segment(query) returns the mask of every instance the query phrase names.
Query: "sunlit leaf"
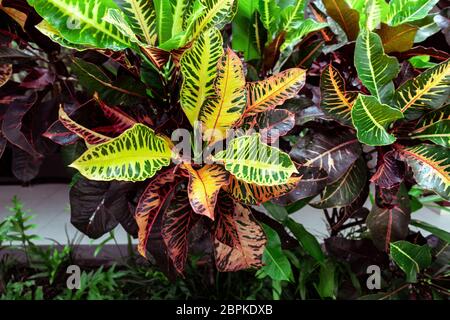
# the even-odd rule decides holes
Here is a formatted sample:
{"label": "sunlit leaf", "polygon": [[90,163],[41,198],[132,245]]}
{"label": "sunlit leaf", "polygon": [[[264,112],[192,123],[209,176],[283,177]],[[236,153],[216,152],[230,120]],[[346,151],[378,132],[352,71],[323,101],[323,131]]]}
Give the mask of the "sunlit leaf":
{"label": "sunlit leaf", "polygon": [[234,123],[239,119],[246,105],[246,99],[245,78],[242,63],[238,56],[230,49],[227,49],[224,55],[219,61],[217,67],[217,77],[215,81],[215,86],[216,96],[206,100],[201,109],[199,119],[204,124],[203,128],[206,132],[203,138],[212,143],[213,143],[226,137],[226,131],[231,128]]}
{"label": "sunlit leaf", "polygon": [[395,26],[414,21],[424,18],[439,0],[413,0],[415,1],[407,0],[392,0],[389,4],[389,14],[388,21],[390,25]]}
{"label": "sunlit leaf", "polygon": [[181,59],[181,70],[183,77],[183,83],[180,94],[180,100],[182,108],[192,125],[197,121],[202,106],[207,98],[215,95],[214,81],[217,73],[216,67],[219,60],[223,53],[222,44],[222,35],[217,29],[213,28],[201,34],[199,38],[195,41],[192,47],[184,53]]}
{"label": "sunlit leaf", "polygon": [[133,181],[142,181],[153,176],[159,170],[163,167],[169,165],[171,157],[171,151],[166,141],[155,134],[153,130],[141,124],[136,124],[116,138],[104,143],[95,146],[86,151],[83,155],[70,165],[79,170],[81,174],[90,179],[95,180],[108,181],[112,180]]}
{"label": "sunlit leaf", "polygon": [[388,133],[387,126],[396,120],[404,117],[401,111],[388,105],[380,103],[375,97],[362,95],[360,93],[352,109],[352,122],[357,131],[358,140],[366,144],[374,146],[392,144],[396,139],[392,134]]}
{"label": "sunlit leaf", "polygon": [[218,153],[213,157],[215,161],[220,161],[224,163],[226,170],[231,173],[239,179],[249,183],[254,183],[259,185],[272,186],[287,183],[292,174],[297,172],[293,162],[287,154],[276,148],[268,145],[261,142],[259,133],[256,133],[250,136],[243,136],[232,140],[226,150]]}

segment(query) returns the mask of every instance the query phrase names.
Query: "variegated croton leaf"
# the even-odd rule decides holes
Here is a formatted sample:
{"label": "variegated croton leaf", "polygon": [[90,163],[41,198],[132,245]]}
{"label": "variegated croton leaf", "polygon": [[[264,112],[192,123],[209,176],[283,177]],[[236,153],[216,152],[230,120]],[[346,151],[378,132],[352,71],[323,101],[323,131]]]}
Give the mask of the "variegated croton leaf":
{"label": "variegated croton leaf", "polygon": [[118,180],[123,181],[142,181],[151,177],[163,167],[170,165],[171,155],[171,151],[166,140],[155,134],[153,130],[142,124],[135,124],[132,128],[128,129],[119,136],[109,141],[95,146],[89,149],[74,162],[70,166],[79,170],[81,174],[90,179],[104,181]]}
{"label": "variegated croton leaf", "polygon": [[167,209],[167,201],[172,199],[176,188],[183,179],[183,175],[176,172],[172,168],[158,174],[147,186],[141,196],[135,211],[135,217],[138,227],[138,240],[139,238],[138,251],[142,256],[146,257],[146,251],[148,238],[151,232],[153,225],[160,214],[163,214],[165,209]]}
{"label": "variegated croton leaf", "polygon": [[441,108],[430,112],[424,115],[419,121],[414,131],[410,133],[412,139],[416,139],[432,141],[433,143],[449,148],[450,146],[450,106],[448,105]]}
{"label": "variegated croton leaf", "polygon": [[251,268],[258,268],[262,266],[262,257],[266,243],[266,238],[264,232],[251,213],[249,209],[237,203],[228,202],[228,206],[220,206],[221,210],[217,212],[221,215],[220,216],[217,223],[214,241],[214,247],[216,265],[218,270],[223,272],[230,271],[236,271]]}
{"label": "variegated croton leaf", "polygon": [[229,173],[221,166],[213,164],[203,166],[203,167],[198,170],[193,169],[189,164],[183,164],[189,173],[190,178],[188,188],[189,201],[194,212],[198,214],[207,216],[212,220],[214,220],[214,211],[217,199],[220,189],[229,183]]}
{"label": "variegated croton leaf", "polygon": [[337,69],[336,69],[330,64],[322,71],[320,84],[321,94],[321,107],[325,113],[346,125],[351,125],[351,111],[358,94],[355,92],[346,90],[344,80]]}
{"label": "variegated croton leaf", "polygon": [[250,136],[243,136],[232,140],[226,150],[218,153],[213,157],[215,161],[223,162],[225,169],[231,173],[239,179],[249,183],[255,183],[259,185],[270,186],[278,185],[287,183],[292,174],[298,172],[289,156],[289,155],[276,148],[272,147],[261,142],[260,135],[256,133]]}

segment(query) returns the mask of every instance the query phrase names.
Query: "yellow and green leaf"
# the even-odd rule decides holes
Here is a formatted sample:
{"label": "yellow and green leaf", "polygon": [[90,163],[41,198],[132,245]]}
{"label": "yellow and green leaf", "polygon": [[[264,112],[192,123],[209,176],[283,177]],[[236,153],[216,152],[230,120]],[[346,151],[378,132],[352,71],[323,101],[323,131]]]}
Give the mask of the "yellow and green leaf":
{"label": "yellow and green leaf", "polygon": [[404,117],[401,111],[388,105],[380,103],[375,97],[362,95],[360,93],[352,109],[352,121],[354,126],[357,130],[357,136],[359,141],[368,145],[376,146],[392,144],[396,139],[392,134],[388,133],[387,126],[396,120]]}
{"label": "yellow and green leaf", "polygon": [[59,31],[62,37],[71,43],[99,48],[106,48],[115,50],[119,50],[127,48],[131,46],[131,40],[125,35],[114,25],[106,21],[104,18],[107,14],[109,9],[119,9],[113,0],[92,1],[78,0],[28,0],[28,3],[52,26]]}
{"label": "yellow and green leaf", "polygon": [[261,81],[253,82],[247,84],[247,92],[248,96],[247,101],[247,105],[243,117],[253,116],[260,112],[264,112],[284,103],[288,99],[295,97],[300,89],[303,87],[306,77],[306,71],[298,68],[292,68],[279,73],[266,79]]}
{"label": "yellow and green leaf", "polygon": [[203,128],[206,132],[203,138],[212,143],[213,143],[226,137],[226,131],[232,127],[235,122],[239,119],[246,104],[246,99],[245,78],[242,63],[238,56],[230,49],[227,49],[226,53],[219,61],[217,67],[217,78],[215,82],[215,89],[217,96],[207,99],[201,109],[199,119],[203,124]]}
{"label": "yellow and green leaf", "polygon": [[201,14],[193,22],[190,28],[186,32],[192,40],[196,39],[209,28],[214,27],[220,28],[232,19],[234,12],[233,10],[236,0],[200,0],[200,2],[204,7]]}
{"label": "yellow and green leaf", "polygon": [[216,154],[212,159],[223,162],[226,170],[233,174],[237,178],[246,182],[261,185],[270,186],[283,184],[287,183],[292,174],[298,172],[289,156],[289,155],[276,148],[270,146],[261,142],[260,135],[256,133],[250,136],[243,136],[232,140],[227,149]]}
{"label": "yellow and green leaf", "polygon": [[156,24],[156,15],[154,7],[152,1],[146,0],[115,0],[115,1],[124,13],[133,31],[140,39],[140,40],[148,45],[155,46],[157,37]]}
{"label": "yellow and green leaf", "polygon": [[163,167],[170,165],[171,151],[167,142],[162,138],[155,134],[153,130],[141,124],[135,124],[134,126],[108,142],[97,145],[89,149],[74,162],[70,166],[79,170],[82,175],[91,180],[106,181],[116,180],[125,181],[142,181],[151,177]]}
{"label": "yellow and green leaf", "polygon": [[321,92],[321,108],[329,115],[344,124],[351,124],[351,112],[354,102],[357,97],[357,92],[347,91],[346,92],[344,80],[337,69],[335,69],[331,64],[322,71],[320,84]]}
{"label": "yellow and green leaf", "polygon": [[297,185],[301,179],[301,177],[290,177],[286,183],[272,186],[267,186],[254,184],[245,182],[240,180],[233,176],[230,176],[230,181],[229,185],[224,188],[230,195],[234,199],[242,203],[250,205],[258,205],[274,198],[277,198],[293,190]]}
{"label": "yellow and green leaf", "polygon": [[201,169],[197,170],[193,169],[189,164],[183,164],[189,173],[190,178],[188,188],[189,201],[194,212],[198,214],[207,216],[212,220],[214,220],[214,211],[218,195],[221,188],[229,183],[229,173],[221,166],[212,164],[203,166]]}
{"label": "yellow and green leaf", "polygon": [[267,241],[263,230],[253,216],[248,208],[236,203],[232,213],[228,213],[231,217],[226,217],[228,224],[234,225],[233,231],[237,240],[233,242],[237,245],[233,247],[223,243],[217,238],[214,239],[215,258],[217,269],[222,272],[229,272],[252,268],[258,268],[262,266],[262,257]]}
{"label": "yellow and green leaf", "polygon": [[420,186],[425,189],[431,190],[448,200],[450,199],[450,149],[437,145],[421,144],[413,147],[403,148],[401,151],[405,157],[408,164],[412,169],[414,174],[415,179]]}
{"label": "yellow and green leaf", "polygon": [[216,94],[214,86],[214,82],[217,72],[217,63],[223,53],[221,34],[217,28],[212,28],[201,34],[199,38],[194,42],[193,46],[182,55],[181,62],[181,72],[183,76],[183,82],[180,94],[180,101],[183,110],[192,125],[198,120],[199,114],[202,106],[206,99]]}
{"label": "yellow and green leaf", "polygon": [[158,39],[158,44],[162,44],[171,39],[172,35],[173,20],[172,5],[170,0],[153,0],[154,5],[156,14],[156,27]]}
{"label": "yellow and green leaf", "polygon": [[374,96],[381,102],[389,101],[394,92],[394,86],[392,81],[397,75],[400,69],[397,59],[389,56],[384,53],[382,42],[380,37],[375,33],[367,30],[363,30],[358,37],[356,43],[354,61],[358,76],[363,84],[370,92]]}
{"label": "yellow and green leaf", "polygon": [[440,107],[443,103],[448,102],[450,91],[450,59],[427,70],[415,78],[408,81],[398,88],[394,96],[394,103],[405,114],[407,118],[413,118],[427,109],[436,108]]}
{"label": "yellow and green leaf", "polygon": [[59,44],[64,47],[72,49],[80,50],[84,50],[88,48],[87,46],[83,45],[75,44],[70,42],[64,38],[62,36],[60,32],[46,21],[47,20],[42,20],[40,23],[35,26],[41,33],[48,37],[53,41]]}

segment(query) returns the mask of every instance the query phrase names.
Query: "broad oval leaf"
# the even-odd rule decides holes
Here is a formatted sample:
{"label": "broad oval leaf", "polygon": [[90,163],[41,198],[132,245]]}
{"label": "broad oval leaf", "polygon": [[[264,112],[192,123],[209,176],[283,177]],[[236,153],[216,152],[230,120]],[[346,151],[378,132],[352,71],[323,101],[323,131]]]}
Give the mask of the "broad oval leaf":
{"label": "broad oval leaf", "polygon": [[356,43],[354,61],[358,76],[363,84],[370,92],[374,96],[380,101],[383,102],[389,100],[392,96],[394,89],[392,81],[397,75],[400,69],[397,59],[389,56],[384,53],[382,42],[380,37],[375,33],[365,30],[359,34]]}
{"label": "broad oval leaf", "polygon": [[243,117],[253,116],[260,112],[263,112],[274,108],[279,105],[282,105],[287,99],[294,98],[305,83],[306,75],[305,69],[293,68],[281,72],[264,80],[248,83],[247,86],[248,93],[247,104]]}
{"label": "broad oval leaf", "polygon": [[328,175],[328,183],[332,183],[336,181],[345,174],[350,167],[359,157],[362,151],[359,142],[353,134],[346,130],[334,132],[312,132],[303,137],[301,137],[291,150],[290,155],[295,161],[305,167],[313,167],[324,170]]}
{"label": "broad oval leaf", "polygon": [[392,144],[396,139],[393,135],[387,132],[387,126],[396,120],[404,117],[401,111],[397,109],[381,103],[374,96],[366,96],[360,94],[357,99],[352,109],[352,121],[354,126],[357,130],[357,135],[360,142],[373,146],[387,145]]}
{"label": "broad oval leaf", "polygon": [[294,128],[295,124],[295,114],[287,110],[281,109],[276,109],[261,113],[260,113],[257,119],[260,130],[261,137],[263,142],[268,143],[273,143],[283,136],[287,134],[290,130]]}
{"label": "broad oval leaf", "polygon": [[90,179],[95,180],[108,181],[112,180],[131,181],[142,181],[155,175],[155,173],[163,167],[170,165],[171,151],[167,142],[162,138],[156,135],[153,130],[141,124],[136,124],[116,138],[108,142],[97,145],[89,149],[74,162],[70,166],[79,170],[82,175]]}
{"label": "broad oval leaf", "polygon": [[448,101],[450,92],[450,58],[448,60],[429,69],[413,79],[409,80],[397,89],[394,98],[394,102],[397,107],[400,108],[407,118],[417,118],[416,115],[421,113],[425,110],[431,108],[439,108],[444,102]]}
{"label": "broad oval leaf", "polygon": [[351,112],[354,102],[357,97],[357,92],[347,91],[346,92],[344,80],[337,69],[336,69],[330,64],[322,71],[320,84],[321,94],[321,107],[325,113],[344,124],[351,125]]}
{"label": "broad oval leaf", "polygon": [[407,241],[398,241],[390,244],[390,255],[393,260],[405,273],[407,282],[417,282],[417,275],[421,270],[426,268],[430,266],[432,261],[431,252],[431,248],[426,244],[422,246],[416,245],[411,243]]}
{"label": "broad oval leaf", "polygon": [[386,252],[389,252],[389,244],[394,241],[405,239],[409,231],[408,227],[410,219],[410,209],[399,205],[392,206],[385,208],[381,208],[376,205],[374,205],[366,221],[372,240],[377,248]]}
{"label": "broad oval leaf", "polygon": [[287,183],[273,186],[266,186],[249,183],[240,180],[233,176],[230,176],[230,180],[229,184],[224,188],[231,196],[234,199],[245,204],[252,205],[258,205],[274,198],[280,197],[294,189],[297,186],[301,179],[300,177],[290,177]]}
{"label": "broad oval leaf", "polygon": [[203,124],[203,129],[205,130],[204,139],[212,144],[215,142],[226,138],[226,131],[231,128],[234,123],[239,119],[246,104],[246,99],[245,78],[242,63],[240,59],[232,50],[228,48],[223,56],[219,61],[217,67],[217,77],[215,81],[215,89],[217,97],[208,98],[203,105],[200,112],[199,119]]}
{"label": "broad oval leaf", "polygon": [[353,9],[347,4],[345,0],[323,0],[323,4],[324,4],[328,14],[331,17],[340,25],[346,34],[349,40],[352,41],[356,39],[358,35],[359,31],[359,15],[358,11]]}
{"label": "broad oval leaf", "polygon": [[413,147],[403,148],[399,149],[405,157],[408,164],[412,169],[417,182],[422,188],[432,190],[441,196],[446,199],[450,199],[450,153],[449,149],[438,145],[421,144]]}
{"label": "broad oval leaf", "polygon": [[191,48],[182,55],[181,62],[181,72],[183,76],[183,82],[180,94],[180,100],[182,108],[192,125],[198,120],[199,114],[202,106],[206,99],[216,94],[214,86],[214,82],[217,72],[216,68],[218,61],[223,54],[221,33],[216,28],[212,28],[201,34],[199,38],[194,43]]}
{"label": "broad oval leaf", "polygon": [[188,188],[189,201],[195,213],[206,216],[212,220],[214,220],[214,211],[218,195],[221,188],[229,183],[229,173],[221,166],[212,164],[203,166],[201,169],[197,170],[193,169],[189,164],[183,164],[189,173],[190,178]]}
{"label": "broad oval leaf", "polygon": [[391,27],[383,23],[382,23],[380,28],[376,30],[382,41],[385,53],[396,52],[403,52],[407,51],[412,48],[417,30],[418,27],[407,24],[400,25],[396,27]]}
{"label": "broad oval leaf", "polygon": [[214,241],[215,262],[218,270],[222,272],[229,272],[252,268],[260,268],[262,265],[262,258],[266,242],[266,237],[261,227],[254,218],[249,209],[235,202],[234,211],[225,213],[223,210],[222,214],[233,215],[227,218],[227,224],[234,224],[233,228],[238,238],[234,243],[240,243],[234,247],[222,243],[223,237],[215,238]]}
{"label": "broad oval leaf", "polygon": [[338,208],[347,206],[353,203],[354,200],[358,198],[360,192],[364,187],[367,181],[367,166],[365,162],[362,158],[359,158],[339,180],[325,187],[322,194],[320,201],[310,204],[314,207],[322,209],[329,208]]}
{"label": "broad oval leaf", "polygon": [[412,22],[424,18],[439,0],[392,0],[389,4],[389,8],[388,21],[390,25],[395,26],[403,24],[408,22]]}
{"label": "broad oval leaf", "polygon": [[225,164],[225,169],[231,173],[239,179],[249,183],[268,186],[277,185],[287,183],[292,174],[298,172],[289,156],[289,155],[276,148],[270,146],[261,142],[259,133],[256,133],[250,136],[243,136],[232,140],[227,149],[216,154],[213,158],[216,161],[221,161]]}
{"label": "broad oval leaf", "polygon": [[130,39],[125,35],[114,25],[104,19],[107,15],[109,9],[119,9],[113,0],[92,1],[76,0],[28,0],[28,2],[47,22],[58,30],[65,39],[72,43],[77,44],[87,45],[99,48],[107,48],[115,50],[119,50],[127,48],[131,46]]}

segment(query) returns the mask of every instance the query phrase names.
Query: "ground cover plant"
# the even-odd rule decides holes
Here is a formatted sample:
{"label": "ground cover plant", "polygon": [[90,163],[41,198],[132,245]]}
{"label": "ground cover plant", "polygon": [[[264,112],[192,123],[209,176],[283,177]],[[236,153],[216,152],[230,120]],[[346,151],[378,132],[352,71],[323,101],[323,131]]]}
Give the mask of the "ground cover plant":
{"label": "ground cover plant", "polygon": [[[447,210],[450,195],[448,7],[445,1],[372,0],[368,1],[234,0],[104,0],[100,1],[54,0],[2,1],[0,6],[8,20],[2,32],[1,151],[9,143],[13,149],[27,155],[22,165],[34,174],[38,167],[37,146],[52,140],[65,151],[74,173],[70,194],[72,224],[91,238],[98,238],[121,224],[129,234],[139,239],[138,251],[143,257],[154,260],[168,277],[183,277],[189,254],[200,256],[222,273],[257,268],[256,277],[270,281],[273,298],[289,297],[354,298],[366,295],[367,266],[376,265],[383,271],[383,289],[379,297],[438,298],[448,296],[448,232],[413,218],[412,213],[427,206]],[[323,245],[289,215],[308,205],[323,210],[331,233]],[[434,234],[427,241],[416,228]],[[29,124],[38,120],[39,129]]]}

